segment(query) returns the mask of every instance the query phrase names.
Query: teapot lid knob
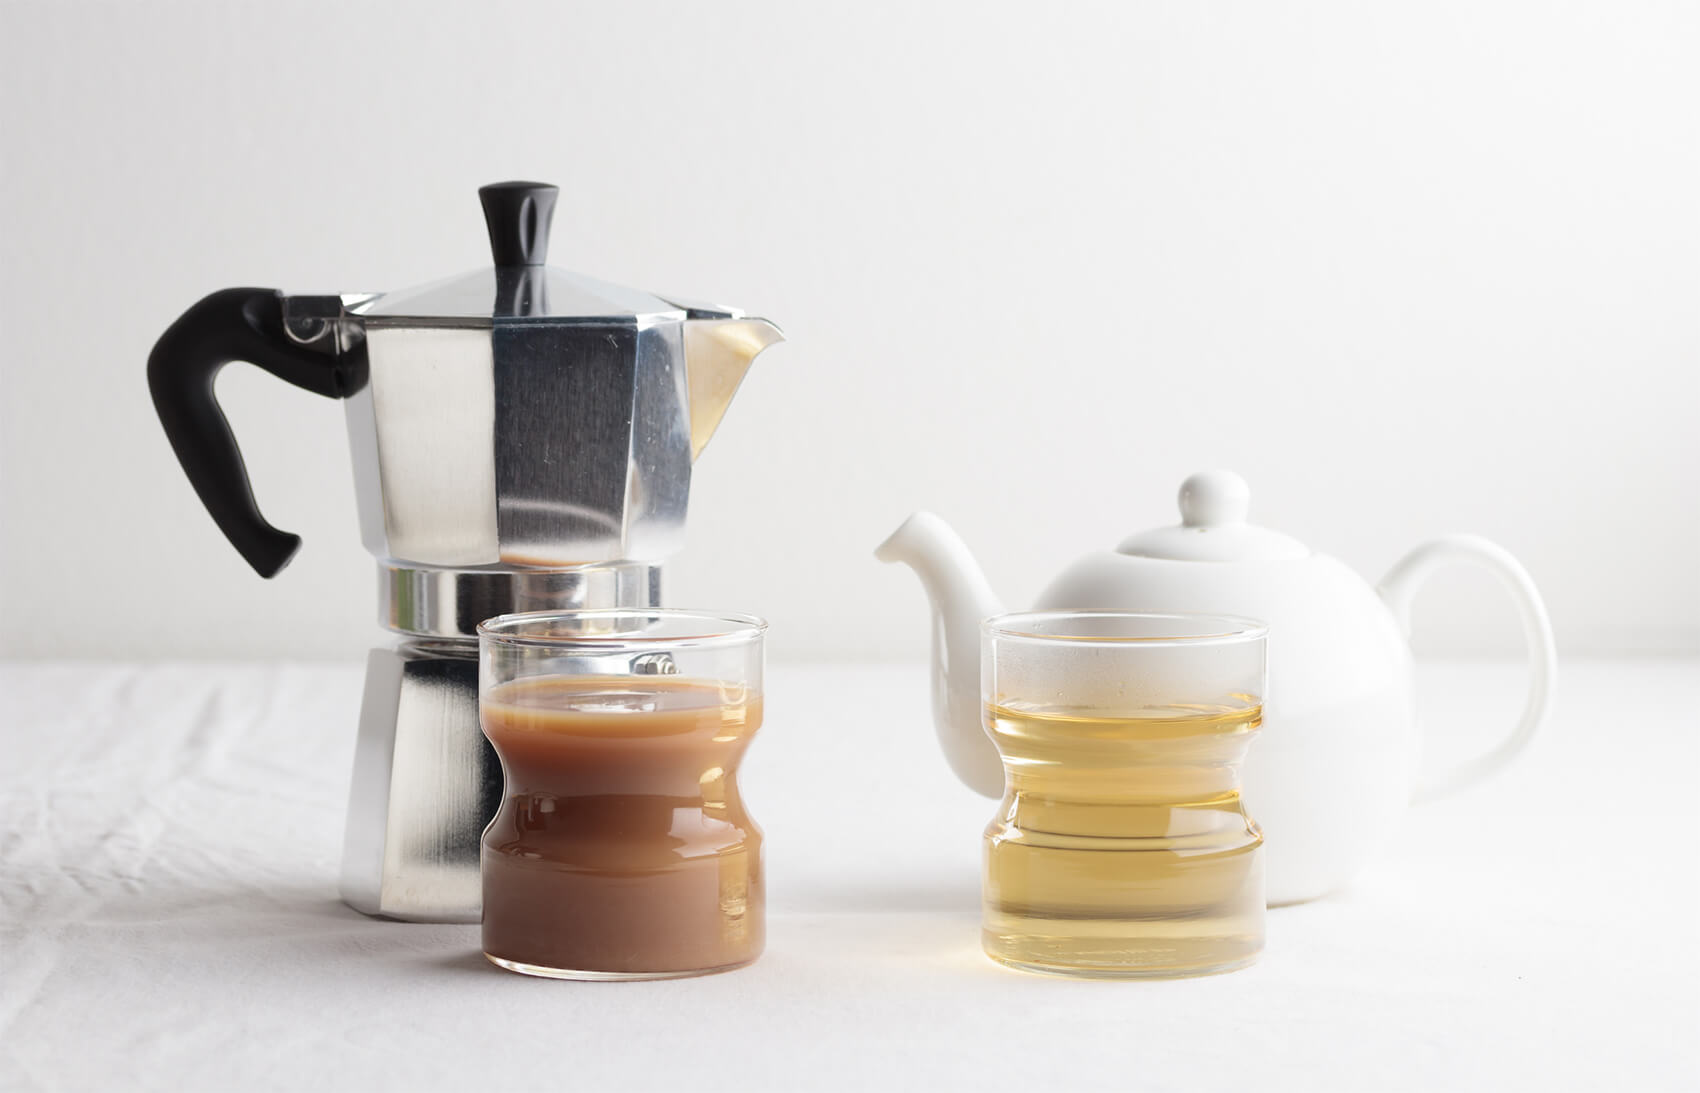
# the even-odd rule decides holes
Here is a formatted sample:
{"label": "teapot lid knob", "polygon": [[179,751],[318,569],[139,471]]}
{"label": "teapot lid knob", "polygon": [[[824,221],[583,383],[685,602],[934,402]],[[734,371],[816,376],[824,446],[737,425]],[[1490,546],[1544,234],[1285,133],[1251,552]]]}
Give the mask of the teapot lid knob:
{"label": "teapot lid knob", "polygon": [[1207,527],[1245,524],[1249,509],[1250,493],[1248,485],[1241,476],[1230,470],[1212,470],[1193,474],[1182,483],[1178,497],[1183,527]]}
{"label": "teapot lid knob", "polygon": [[1298,541],[1286,535],[1247,523],[1251,493],[1245,480],[1235,472],[1220,469],[1195,473],[1184,481],[1177,496],[1182,519],[1181,525],[1142,532],[1124,539],[1116,549],[1123,555],[1180,561],[1223,562],[1291,560],[1308,557],[1311,552]]}

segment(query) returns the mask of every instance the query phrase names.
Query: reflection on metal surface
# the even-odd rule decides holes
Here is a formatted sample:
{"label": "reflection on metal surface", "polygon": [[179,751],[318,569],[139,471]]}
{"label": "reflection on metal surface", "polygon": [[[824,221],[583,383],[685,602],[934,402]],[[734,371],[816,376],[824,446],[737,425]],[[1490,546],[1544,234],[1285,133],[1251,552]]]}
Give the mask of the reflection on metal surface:
{"label": "reflection on metal surface", "polygon": [[358,456],[370,453],[376,456],[375,474],[356,467],[356,483],[377,483],[377,493],[359,495],[363,528],[377,529],[380,539],[364,544],[379,557],[438,565],[478,565],[498,562],[501,549],[495,519],[498,505],[491,438],[497,423],[491,379],[493,367],[488,331],[417,328],[374,330],[368,340],[369,397],[361,403],[368,416],[356,418],[354,401],[348,403],[352,450]]}
{"label": "reflection on metal surface", "polygon": [[647,606],[660,603],[660,565],[647,562],[619,562],[557,570],[509,569],[469,570],[380,567],[380,617],[390,630],[413,635],[475,638],[478,623],[493,616],[519,612],[590,607]]}
{"label": "reflection on metal surface", "polygon": [[[379,326],[367,330],[370,383],[346,405],[365,547],[381,560],[402,566],[569,565],[633,558],[661,559],[681,547],[699,416],[711,433],[747,364],[727,337],[702,336],[706,364],[687,368],[684,339],[696,320],[650,326],[505,324],[484,328]],[[690,384],[699,371],[706,391],[705,417],[695,410]]]}
{"label": "reflection on metal surface", "polygon": [[351,788],[341,891],[344,901],[365,913],[413,921],[476,922],[480,911],[479,835],[499,804],[503,781],[498,761],[478,728],[476,644],[458,648],[403,645],[371,651]]}

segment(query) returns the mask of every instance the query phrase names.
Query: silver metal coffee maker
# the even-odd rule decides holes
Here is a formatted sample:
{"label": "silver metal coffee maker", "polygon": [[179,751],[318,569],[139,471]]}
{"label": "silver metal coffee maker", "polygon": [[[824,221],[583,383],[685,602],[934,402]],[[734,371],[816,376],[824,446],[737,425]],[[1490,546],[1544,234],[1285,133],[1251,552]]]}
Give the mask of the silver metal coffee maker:
{"label": "silver metal coffee maker", "polygon": [[256,507],[240,452],[213,394],[213,377],[229,361],[248,361],[304,389],[344,401],[363,544],[378,559],[379,620],[395,637],[369,655],[350,801],[341,890],[346,902],[365,913],[418,921],[476,921],[480,912],[479,835],[500,802],[501,767],[477,725],[475,626],[494,614],[551,608],[655,605],[660,599],[660,561],[681,546],[693,461],[713,434],[752,359],[783,336],[774,324],[728,309],[650,295],[544,265],[557,188],[533,182],[506,182],[480,189],[495,266],[411,289],[379,295],[287,295],[272,289],[227,289],[197,302],[162,335],[149,357],[148,374],[154,405],[183,469],[219,528],[259,574],[274,577],[299,548],[300,538],[269,525]]}

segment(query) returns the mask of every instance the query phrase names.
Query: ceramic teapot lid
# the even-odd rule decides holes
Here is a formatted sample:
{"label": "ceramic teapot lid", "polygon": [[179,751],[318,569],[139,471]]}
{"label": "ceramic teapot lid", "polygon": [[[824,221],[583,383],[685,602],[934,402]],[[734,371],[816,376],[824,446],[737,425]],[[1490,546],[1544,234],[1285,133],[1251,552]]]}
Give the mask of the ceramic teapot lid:
{"label": "ceramic teapot lid", "polygon": [[1245,522],[1249,507],[1249,487],[1243,478],[1230,470],[1215,470],[1196,473],[1184,481],[1177,496],[1182,519],[1181,525],[1148,530],[1125,538],[1116,548],[1119,554],[1171,560],[1221,562],[1292,560],[1308,557],[1312,552],[1295,538]]}

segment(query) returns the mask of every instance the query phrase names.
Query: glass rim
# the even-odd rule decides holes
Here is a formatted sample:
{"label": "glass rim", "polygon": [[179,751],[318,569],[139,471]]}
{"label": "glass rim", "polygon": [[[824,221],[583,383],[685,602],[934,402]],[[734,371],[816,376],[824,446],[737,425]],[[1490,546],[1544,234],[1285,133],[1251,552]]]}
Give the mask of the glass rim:
{"label": "glass rim", "polygon": [[[609,608],[556,609],[502,614],[482,621],[475,627],[479,640],[505,645],[544,648],[580,648],[605,650],[616,647],[693,648],[736,644],[759,640],[765,635],[769,625],[765,619],[751,614],[702,609],[651,607],[613,607]],[[703,633],[648,636],[632,631],[565,635],[511,633],[502,628],[556,620],[592,620],[639,616],[650,619],[695,620],[705,623]]]}
{"label": "glass rim", "polygon": [[[1232,645],[1265,640],[1269,627],[1262,621],[1241,616],[1212,613],[1127,611],[1114,609],[1053,609],[1049,610],[1010,612],[990,617],[981,622],[982,633],[989,638],[1043,643],[1141,647],[1202,647]],[[1178,623],[1215,624],[1209,632],[1196,634],[1160,633],[1151,636],[1049,633],[1030,628],[1046,620],[1065,620],[1070,618],[1107,619],[1169,620]]]}

